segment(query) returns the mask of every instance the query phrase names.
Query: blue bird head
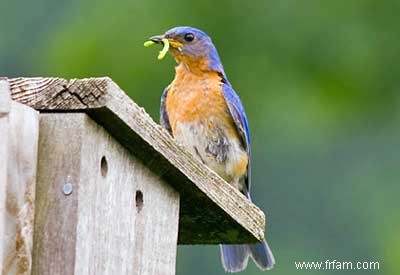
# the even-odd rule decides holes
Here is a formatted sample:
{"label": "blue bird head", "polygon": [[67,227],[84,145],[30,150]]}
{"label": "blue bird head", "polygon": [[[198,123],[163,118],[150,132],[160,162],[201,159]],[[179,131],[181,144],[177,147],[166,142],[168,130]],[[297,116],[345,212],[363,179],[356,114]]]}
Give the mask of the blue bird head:
{"label": "blue bird head", "polygon": [[149,39],[156,43],[162,43],[162,39],[168,39],[170,46],[170,51],[178,64],[184,63],[183,64],[190,69],[199,69],[219,72],[225,76],[219,56],[215,47],[210,37],[203,31],[192,27],[185,26],[175,27],[167,31],[162,35],[153,36]]}

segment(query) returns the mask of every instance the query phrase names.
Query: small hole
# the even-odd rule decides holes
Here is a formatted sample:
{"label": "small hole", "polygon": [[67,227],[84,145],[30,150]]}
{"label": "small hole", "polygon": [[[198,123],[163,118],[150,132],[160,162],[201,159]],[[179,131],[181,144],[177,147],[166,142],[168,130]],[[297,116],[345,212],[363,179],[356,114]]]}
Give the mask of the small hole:
{"label": "small hole", "polygon": [[100,162],[101,168],[101,175],[104,177],[106,177],[108,172],[108,164],[105,156],[104,155],[101,159],[101,164]]}
{"label": "small hole", "polygon": [[138,212],[140,212],[143,207],[143,193],[139,190],[137,190],[136,193],[136,198],[135,196],[136,203],[136,207]]}

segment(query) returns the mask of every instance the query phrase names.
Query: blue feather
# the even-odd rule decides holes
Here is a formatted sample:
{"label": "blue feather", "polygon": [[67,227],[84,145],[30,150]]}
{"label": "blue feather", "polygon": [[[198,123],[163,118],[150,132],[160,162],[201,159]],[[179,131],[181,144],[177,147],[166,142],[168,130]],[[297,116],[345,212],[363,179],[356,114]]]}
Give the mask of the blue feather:
{"label": "blue feather", "polygon": [[272,269],[275,263],[274,257],[266,241],[253,244],[228,244],[220,245],[221,249],[221,260],[225,271],[232,273],[237,272],[243,271],[247,267],[248,257],[251,256],[258,267],[262,270],[268,270]]}
{"label": "blue feather", "polygon": [[245,190],[243,192],[250,200],[251,172],[251,154],[250,135],[247,117],[243,106],[241,100],[228,81],[222,84],[222,88],[225,99],[229,110],[237,130],[241,137],[244,146],[248,156],[249,161],[248,164],[247,174],[245,178]]}
{"label": "blue feather", "polygon": [[169,120],[168,114],[166,108],[166,99],[168,91],[170,86],[169,86],[164,89],[164,90],[161,97],[160,110],[160,125],[164,128],[172,135],[172,131]]}

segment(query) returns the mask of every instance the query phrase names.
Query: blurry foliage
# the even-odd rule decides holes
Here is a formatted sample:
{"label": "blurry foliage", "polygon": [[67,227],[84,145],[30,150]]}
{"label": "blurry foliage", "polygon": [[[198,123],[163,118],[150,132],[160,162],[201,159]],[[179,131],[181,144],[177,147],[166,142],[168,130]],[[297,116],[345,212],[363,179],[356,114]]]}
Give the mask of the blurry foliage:
{"label": "blurry foliage", "polygon": [[[277,259],[277,265],[274,274],[291,274],[295,272],[294,261],[380,261],[381,271],[363,271],[363,274],[399,274],[400,250],[399,234],[400,154],[399,140],[400,136],[400,34],[398,13],[400,2],[395,0],[331,1],[259,0],[246,2],[237,0],[204,1],[110,1],[104,0],[68,1],[52,0],[22,1],[0,0],[4,8],[0,9],[0,74],[10,76],[57,76],[69,78],[109,76],[125,90],[157,120],[160,93],[172,79],[174,62],[171,57],[159,63],[156,59],[156,50],[143,48],[142,44],[146,38],[178,25],[191,25],[203,29],[211,36],[219,51],[228,76],[244,102],[250,122],[253,144],[253,195],[256,201],[268,214],[267,236]],[[222,274],[218,246],[191,247],[179,247],[177,274]],[[299,274],[336,274],[336,271],[298,271]],[[245,274],[258,274],[257,269],[251,264]],[[343,274],[353,274],[353,271],[337,271]]]}

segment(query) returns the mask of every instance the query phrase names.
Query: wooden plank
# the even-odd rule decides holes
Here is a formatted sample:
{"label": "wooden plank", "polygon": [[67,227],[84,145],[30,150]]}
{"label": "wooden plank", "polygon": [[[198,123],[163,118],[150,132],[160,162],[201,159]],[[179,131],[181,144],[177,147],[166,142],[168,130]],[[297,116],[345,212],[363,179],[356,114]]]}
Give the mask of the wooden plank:
{"label": "wooden plank", "polygon": [[6,78],[0,77],[0,117],[5,116],[9,113],[11,106],[11,94],[10,92],[8,80]]}
{"label": "wooden plank", "polygon": [[9,129],[8,116],[9,111],[11,102],[10,97],[10,92],[7,80],[0,79],[0,164],[0,229],[0,274],[2,274],[3,266],[4,250],[6,249],[4,236],[5,236],[6,209],[6,190],[7,178],[8,156],[8,133]]}
{"label": "wooden plank", "polygon": [[265,217],[263,212],[217,175],[194,158],[173,140],[170,135],[151,119],[147,113],[137,105],[114,83],[108,78],[102,78],[75,80],[67,80],[56,78],[19,78],[9,80],[13,99],[45,112],[54,111],[84,111],[103,127],[154,172],[161,176],[181,194],[181,204],[179,232],[179,243],[183,244],[210,243],[224,243],[252,242],[263,239],[264,235]]}
{"label": "wooden plank", "polygon": [[10,102],[8,116],[0,117],[0,157],[2,164],[0,169],[1,201],[1,213],[2,217],[0,222],[2,230],[0,252],[2,255],[0,263],[1,265],[1,274],[31,274],[33,225],[36,169],[38,138],[38,125],[39,117],[36,111],[19,103]]}
{"label": "wooden plank", "polygon": [[153,173],[110,136],[103,128],[95,123],[84,113],[41,114],[40,127],[40,140],[35,234],[33,274],[101,274],[133,274],[166,275],[175,274],[175,263],[179,216],[179,194],[159,177]]}
{"label": "wooden plank", "polygon": [[6,190],[7,178],[8,156],[8,118],[4,116],[5,117],[0,117],[0,164],[1,162],[0,169],[0,274],[3,274],[2,269],[3,271],[3,266],[4,256],[6,248],[5,237],[6,210]]}
{"label": "wooden plank", "polygon": [[76,238],[77,208],[77,189],[70,195],[66,197],[63,193],[63,186],[70,184],[75,188],[80,178],[81,149],[83,126],[74,116],[67,116],[69,120],[61,120],[60,115],[48,116],[41,114],[40,119],[38,166],[36,192],[36,205],[33,256],[33,263],[32,274],[42,275],[49,274],[73,274],[74,270]]}

